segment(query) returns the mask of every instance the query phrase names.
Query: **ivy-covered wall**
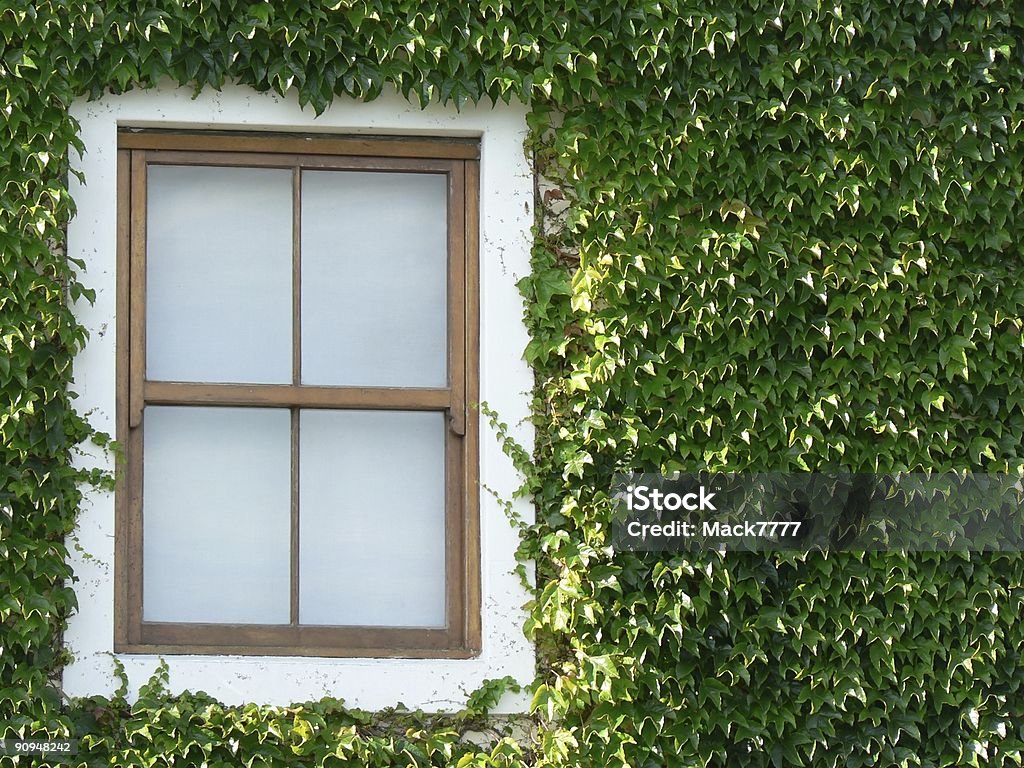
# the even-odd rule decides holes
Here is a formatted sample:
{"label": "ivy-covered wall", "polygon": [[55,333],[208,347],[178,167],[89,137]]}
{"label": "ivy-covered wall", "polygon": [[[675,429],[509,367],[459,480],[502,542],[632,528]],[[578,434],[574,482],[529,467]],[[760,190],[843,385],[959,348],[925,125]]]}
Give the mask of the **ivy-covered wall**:
{"label": "ivy-covered wall", "polygon": [[[77,734],[92,765],[299,765],[858,766],[1020,765],[1024,757],[1023,558],[1010,554],[708,555],[691,558],[609,552],[610,476],[618,469],[1024,470],[1022,208],[1024,101],[1024,10],[1016,0],[752,0],[445,3],[438,7],[405,0],[134,0],[0,2],[0,437],[0,723],[5,737]],[[89,293],[60,251],[64,227],[74,207],[65,190],[68,152],[79,142],[65,109],[75,96],[150,86],[165,76],[203,90],[229,81],[287,92],[320,110],[338,94],[369,100],[391,85],[419,102],[519,98],[531,102],[537,170],[558,185],[543,197],[568,213],[538,225],[533,276],[524,282],[536,388],[537,449],[528,473],[539,517],[522,550],[538,561],[539,581],[529,627],[544,660],[535,693],[537,738],[524,746],[509,738],[481,747],[461,737],[500,686],[482,691],[461,718],[369,716],[327,701],[289,709],[225,708],[198,695],[169,699],[156,678],[133,706],[122,699],[65,702],[51,682],[61,663],[59,632],[74,603],[64,551],[80,497],[70,458],[90,429],[71,408],[70,361],[84,337],[66,302]]]}

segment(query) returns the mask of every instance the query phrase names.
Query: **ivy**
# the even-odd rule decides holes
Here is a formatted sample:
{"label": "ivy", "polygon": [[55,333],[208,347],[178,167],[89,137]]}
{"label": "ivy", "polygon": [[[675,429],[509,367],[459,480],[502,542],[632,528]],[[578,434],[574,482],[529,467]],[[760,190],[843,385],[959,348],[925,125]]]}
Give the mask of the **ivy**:
{"label": "ivy", "polygon": [[[1011,554],[877,554],[665,557],[609,551],[610,477],[622,470],[1024,470],[1022,269],[1024,158],[1024,16],[1010,0],[907,2],[568,0],[556,6],[534,0],[424,5],[407,0],[36,0],[0,3],[0,556],[0,727],[5,738],[81,735],[84,765],[201,765],[714,766],[1020,765],[1024,756],[1023,644],[1024,560]],[[154,86],[167,78],[197,91],[233,82],[297,97],[319,113],[340,96],[368,100],[393,87],[416,103],[528,100],[532,150],[543,178],[531,276],[523,280],[537,437],[527,486],[538,508],[520,554],[537,562],[538,581],[528,626],[543,659],[533,692],[538,731],[518,740],[498,731],[482,746],[464,738],[508,682],[494,681],[472,696],[470,710],[446,720],[415,713],[360,713],[328,700],[287,707],[226,707],[199,693],[169,696],[158,676],[133,705],[123,696],[66,703],[59,695],[60,633],[75,606],[65,546],[88,476],[70,461],[92,430],[73,408],[72,358],[87,340],[67,301],[92,298],[61,246],[73,208],[66,184],[69,151],[83,149],[67,109],[73,98]]]}

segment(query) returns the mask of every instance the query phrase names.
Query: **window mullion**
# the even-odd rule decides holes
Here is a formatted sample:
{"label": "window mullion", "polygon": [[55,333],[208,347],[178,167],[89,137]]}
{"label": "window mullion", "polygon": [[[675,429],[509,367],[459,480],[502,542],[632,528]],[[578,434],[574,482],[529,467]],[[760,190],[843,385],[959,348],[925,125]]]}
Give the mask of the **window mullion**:
{"label": "window mullion", "polygon": [[290,477],[291,481],[290,532],[290,622],[291,626],[297,626],[299,622],[299,542],[300,488],[299,475],[300,427],[299,408],[292,408],[290,412],[291,420],[291,443],[290,450],[291,458]]}
{"label": "window mullion", "polygon": [[[301,365],[302,359],[301,344],[301,169],[297,164],[293,169],[292,180],[292,381],[293,387],[300,387],[302,380]],[[300,428],[300,410],[294,405],[291,409],[291,489],[290,530],[290,625],[297,626],[299,622],[299,606],[300,490],[299,474]]]}
{"label": "window mullion", "polygon": [[292,382],[295,386],[301,385],[301,244],[301,170],[298,166],[293,168],[292,183],[292,197],[293,201],[292,216]]}

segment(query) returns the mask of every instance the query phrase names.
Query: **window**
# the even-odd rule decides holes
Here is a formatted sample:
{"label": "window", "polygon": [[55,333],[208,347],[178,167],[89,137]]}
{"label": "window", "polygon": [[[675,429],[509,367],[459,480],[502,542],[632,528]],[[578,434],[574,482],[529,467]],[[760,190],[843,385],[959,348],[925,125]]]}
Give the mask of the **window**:
{"label": "window", "polygon": [[473,657],[480,648],[477,457],[477,345],[478,141],[454,139],[337,138],[122,130],[118,138],[117,430],[125,452],[117,490],[115,650],[121,652],[348,656]]}
{"label": "window", "polygon": [[[528,450],[534,435],[529,417],[533,376],[521,353],[528,343],[518,282],[529,273],[535,179],[525,149],[528,107],[518,103],[419,107],[392,90],[369,102],[340,97],[319,117],[302,108],[294,94],[258,93],[248,86],[226,83],[222,90],[205,89],[200,93],[165,82],[158,87],[76,100],[69,107],[87,152],[72,155],[68,185],[77,209],[68,226],[68,256],[84,266],[83,280],[96,291],[95,301],[77,301],[72,310],[90,337],[74,361],[76,408],[98,429],[118,436],[127,449],[129,248],[130,152],[256,152],[244,140],[298,139],[297,147],[277,146],[263,153],[405,158],[416,144],[478,150],[479,158],[444,157],[444,150],[431,150],[424,159],[467,161],[466,189],[480,201],[469,206],[468,303],[469,332],[479,329],[478,363],[468,363],[467,403],[487,402]],[[84,446],[77,465],[113,471],[116,457],[120,489],[83,487],[83,504],[67,543],[78,605],[62,638],[70,659],[61,674],[66,696],[113,696],[118,685],[117,669],[125,670],[130,701],[163,659],[169,667],[171,691],[202,690],[226,704],[262,703],[282,706],[327,696],[345,699],[347,705],[373,711],[401,703],[428,711],[457,711],[466,705],[466,695],[487,680],[510,675],[524,685],[534,677],[535,649],[522,630],[529,617],[523,606],[533,597],[517,572],[518,535],[499,499],[511,499],[518,520],[533,521],[532,504],[513,495],[522,480],[484,419],[475,429],[470,420],[462,443],[466,456],[465,562],[466,644],[449,655],[430,649],[346,648],[341,641],[322,652],[353,655],[322,656],[312,647],[222,646],[141,641],[142,609],[136,609],[137,634],[128,638],[127,477],[124,453]],[[331,137],[396,136],[400,134],[417,140],[375,142],[376,150],[326,149]],[[505,696],[497,711],[527,711],[529,695]],[[202,145],[156,146],[174,135],[202,136]],[[197,606],[204,590],[188,595],[183,582],[179,590]],[[144,412],[142,439],[151,437],[149,414]],[[461,137],[462,141],[432,141],[432,137]],[[245,406],[212,406],[241,413]],[[177,562],[170,578],[186,569]],[[189,621],[167,622],[190,627]]]}

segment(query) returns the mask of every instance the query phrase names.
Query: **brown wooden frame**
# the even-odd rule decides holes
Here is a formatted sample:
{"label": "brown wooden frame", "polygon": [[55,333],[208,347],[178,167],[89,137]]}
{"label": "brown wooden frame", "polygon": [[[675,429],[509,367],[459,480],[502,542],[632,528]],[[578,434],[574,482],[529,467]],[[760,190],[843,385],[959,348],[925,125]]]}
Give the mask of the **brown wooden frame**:
{"label": "brown wooden frame", "polygon": [[[125,451],[117,471],[114,651],[128,653],[467,658],[480,652],[481,620],[477,412],[469,405],[478,401],[478,278],[479,142],[474,139],[308,136],[120,129],[118,140],[117,173],[117,436]],[[143,430],[146,405],[265,407],[289,408],[292,414],[291,621],[288,625],[165,623],[143,621]],[[446,628],[420,628],[299,625],[298,618],[298,408],[444,411],[449,415],[446,442]],[[280,385],[152,381],[145,379],[146,168],[156,164],[293,168],[293,383]],[[448,387],[441,388],[314,386],[301,384],[299,301],[301,174],[302,168],[444,173],[448,180]]]}

